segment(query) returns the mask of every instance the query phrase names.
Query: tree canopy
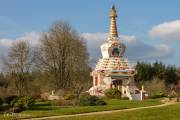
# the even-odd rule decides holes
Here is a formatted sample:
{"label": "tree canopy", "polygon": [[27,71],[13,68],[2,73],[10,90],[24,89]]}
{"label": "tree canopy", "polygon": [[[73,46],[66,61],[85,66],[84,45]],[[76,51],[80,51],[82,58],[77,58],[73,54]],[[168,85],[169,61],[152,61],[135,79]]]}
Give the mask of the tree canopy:
{"label": "tree canopy", "polygon": [[177,68],[174,66],[169,65],[167,66],[161,62],[156,61],[156,62],[151,64],[149,63],[141,62],[137,62],[136,68],[137,74],[136,73],[135,78],[136,82],[144,81],[148,81],[153,79],[156,78],[160,79],[165,80],[166,85],[167,84],[176,83],[179,79],[177,71]]}

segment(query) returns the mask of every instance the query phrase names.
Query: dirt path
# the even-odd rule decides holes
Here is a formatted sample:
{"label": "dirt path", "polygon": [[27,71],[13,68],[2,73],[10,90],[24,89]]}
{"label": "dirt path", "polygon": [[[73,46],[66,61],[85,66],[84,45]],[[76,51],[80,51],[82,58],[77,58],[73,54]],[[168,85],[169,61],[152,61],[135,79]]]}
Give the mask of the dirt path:
{"label": "dirt path", "polygon": [[152,108],[156,108],[170,105],[177,104],[173,102],[174,103],[169,103],[158,105],[151,106],[141,107],[136,108],[124,109],[118,110],[104,111],[95,112],[87,113],[76,114],[70,115],[64,115],[56,116],[42,117],[38,118],[24,119],[22,120],[45,120],[49,119],[62,118],[71,117],[82,116],[91,115],[106,114],[117,112],[130,111],[138,110],[143,109]]}

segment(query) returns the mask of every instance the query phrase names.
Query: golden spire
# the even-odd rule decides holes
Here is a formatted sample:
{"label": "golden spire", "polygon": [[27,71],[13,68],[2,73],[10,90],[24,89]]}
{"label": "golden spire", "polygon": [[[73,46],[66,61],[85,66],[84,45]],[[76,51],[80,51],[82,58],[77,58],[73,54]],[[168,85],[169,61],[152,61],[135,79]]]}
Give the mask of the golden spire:
{"label": "golden spire", "polygon": [[110,27],[109,34],[109,38],[118,37],[118,33],[116,23],[116,19],[117,15],[116,10],[114,5],[113,5],[109,15],[110,17]]}

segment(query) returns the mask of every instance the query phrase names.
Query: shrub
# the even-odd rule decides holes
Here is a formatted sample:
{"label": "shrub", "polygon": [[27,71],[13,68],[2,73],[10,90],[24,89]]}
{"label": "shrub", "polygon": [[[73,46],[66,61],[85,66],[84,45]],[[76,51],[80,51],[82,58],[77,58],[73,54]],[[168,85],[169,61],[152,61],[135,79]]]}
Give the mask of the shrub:
{"label": "shrub", "polygon": [[14,98],[10,103],[9,105],[12,107],[16,104],[15,103],[21,98]]}
{"label": "shrub", "polygon": [[121,91],[117,89],[111,88],[113,89],[109,89],[105,91],[105,94],[107,98],[111,98],[120,99],[121,97]]}
{"label": "shrub", "polygon": [[23,106],[25,109],[30,109],[35,103],[35,101],[32,97],[26,96],[22,98]]}
{"label": "shrub", "polygon": [[11,108],[9,108],[9,112],[17,113],[22,111],[23,109],[23,103],[21,99],[19,98],[14,98],[9,105]]}
{"label": "shrub", "polygon": [[106,105],[106,102],[96,96],[85,95],[81,95],[80,97],[79,104],[83,106],[93,106],[102,105]]}
{"label": "shrub", "polygon": [[4,103],[7,103],[9,106],[13,100],[18,98],[18,96],[9,96],[4,98]]}
{"label": "shrub", "polygon": [[20,100],[15,101],[17,100],[11,101],[14,103],[11,103],[14,109],[15,108],[19,108],[20,110],[24,109],[24,105],[22,99],[18,99]]}
{"label": "shrub", "polygon": [[35,101],[32,97],[26,96],[24,97],[23,97],[15,99],[11,102],[11,106],[13,107],[17,107],[21,109],[29,109],[34,105]]}

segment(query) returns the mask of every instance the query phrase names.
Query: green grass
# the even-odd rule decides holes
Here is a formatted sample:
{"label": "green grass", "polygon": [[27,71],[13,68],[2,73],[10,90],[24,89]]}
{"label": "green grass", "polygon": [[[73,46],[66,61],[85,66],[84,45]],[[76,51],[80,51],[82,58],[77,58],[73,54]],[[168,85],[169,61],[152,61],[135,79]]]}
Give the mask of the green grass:
{"label": "green grass", "polygon": [[[121,109],[136,108],[134,107],[150,106],[160,104],[161,104],[160,99],[152,99],[141,101],[136,101],[122,100],[112,99],[110,100],[106,100],[107,104],[106,106],[84,106],[66,107],[55,107],[51,106],[46,103],[39,103],[35,105],[32,109],[33,110],[27,110],[20,113],[21,116],[19,117],[23,118],[27,118],[40,117],[47,116],[64,115],[75,114],[84,113],[100,111],[115,110]],[[0,120],[3,116],[4,115],[0,115]]]}
{"label": "green grass", "polygon": [[142,109],[140,110],[131,111],[117,112],[111,113],[100,115],[93,115],[74,117],[65,118],[53,119],[50,120],[180,120],[180,102],[179,104],[173,105],[157,108]]}

